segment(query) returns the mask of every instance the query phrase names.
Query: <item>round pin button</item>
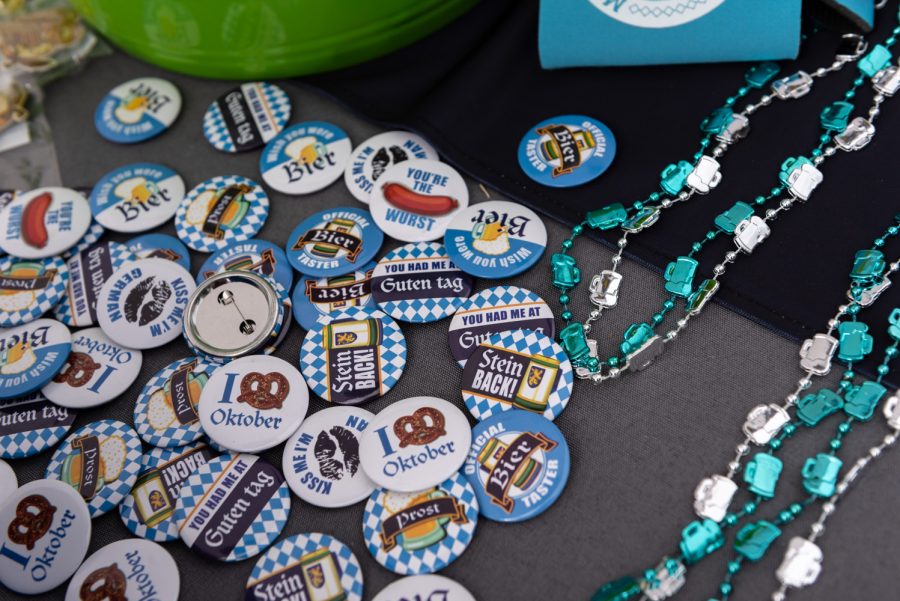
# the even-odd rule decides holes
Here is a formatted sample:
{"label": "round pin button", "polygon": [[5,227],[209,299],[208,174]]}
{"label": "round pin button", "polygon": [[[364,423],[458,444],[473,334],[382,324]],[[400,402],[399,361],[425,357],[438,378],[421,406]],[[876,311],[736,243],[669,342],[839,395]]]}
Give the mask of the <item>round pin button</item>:
{"label": "round pin button", "polygon": [[269,549],[256,563],[246,585],[245,599],[260,599],[264,600],[291,599],[363,601],[363,574],[359,562],[348,546],[329,535],[319,533],[296,534],[283,540]]}
{"label": "round pin button", "polygon": [[201,393],[217,366],[195,356],[175,361],[156,373],[145,386],[136,400],[133,417],[136,430],[145,442],[158,447],[179,447],[199,440],[203,434],[198,412]]}
{"label": "round pin button", "polygon": [[285,194],[296,195],[308,194],[324,189],[341,177],[352,150],[351,141],[343,130],[332,124],[319,121],[307,121],[286,128],[267,144],[260,157],[260,170],[264,182],[274,189]]}
{"label": "round pin button", "polygon": [[467,408],[476,419],[483,420],[498,412],[521,409],[541,414],[549,420],[555,419],[565,408],[571,396],[574,378],[571,362],[559,344],[545,334],[530,330],[510,330],[495,334],[480,343],[466,362],[462,379],[462,396]]}
{"label": "round pin button", "polygon": [[460,269],[476,277],[495,279],[506,278],[520,273],[532,267],[541,257],[547,244],[546,228],[536,213],[519,204],[505,201],[491,200],[470,206],[455,215],[448,227],[444,240],[449,256]]}
{"label": "round pin button", "polygon": [[552,340],[555,334],[555,323],[552,311],[545,301],[531,291],[514,286],[497,286],[483,291],[466,300],[453,316],[449,327],[448,338],[450,349],[454,358],[464,367],[467,360],[481,342],[488,340],[493,334],[513,329],[527,329],[542,333]]}
{"label": "round pin button", "polygon": [[526,133],[519,145],[518,156],[520,166],[527,176],[541,184],[553,187],[572,187],[586,183],[598,177],[608,169],[616,153],[616,140],[611,130],[600,121],[583,115],[562,115],[540,122]]}
{"label": "round pin button", "polygon": [[76,412],[52,403],[39,393],[19,398],[0,400],[0,457],[7,459],[14,459],[31,456],[53,447],[69,432],[76,418]]}
{"label": "round pin button", "polygon": [[183,483],[191,474],[220,454],[204,443],[195,443],[187,446],[170,449],[154,448],[144,454],[140,472],[132,490],[119,507],[120,517],[127,528],[138,537],[158,542],[172,541],[179,539],[178,526],[174,519],[175,507]]}
{"label": "round pin button", "polygon": [[465,415],[450,402],[434,397],[420,396],[393,403],[379,413],[363,434],[360,446],[360,455],[363,468],[368,476],[380,486],[392,491],[409,492],[437,485],[457,471],[464,461],[471,442],[471,429]]}
{"label": "round pin button", "polygon": [[519,410],[497,413],[473,428],[473,443],[465,465],[464,472],[475,491],[482,516],[492,520],[503,522],[518,522],[534,518],[548,509],[560,496],[567,482],[570,466],[569,448],[561,431],[551,422],[538,414]]}
{"label": "round pin button", "polygon": [[0,247],[6,254],[25,259],[39,259],[60,255],[77,244],[88,231],[92,220],[89,204],[83,195],[72,189],[57,187],[44,187],[18,195],[0,212]]}
{"label": "round pin button", "polygon": [[141,466],[142,448],[137,433],[128,425],[118,420],[104,419],[86,425],[72,433],[54,453],[45,473],[46,478],[61,480],[78,492],[87,504],[92,517],[97,517],[114,509],[129,493],[137,478]]}
{"label": "round pin button", "polygon": [[398,574],[404,575],[430,573],[440,571],[454,561],[467,549],[473,538],[479,515],[479,504],[472,487],[461,473],[455,473],[438,485],[411,492],[396,492],[388,490],[375,490],[367,503],[363,517],[363,537],[369,551],[378,563]]}
{"label": "round pin button", "polygon": [[287,482],[293,492],[302,500],[319,507],[345,507],[366,499],[375,488],[375,484],[365,473],[360,465],[360,439],[363,432],[373,420],[374,414],[358,407],[336,406],[327,408],[308,417],[297,431],[287,440],[282,457],[282,468]]}
{"label": "round pin button", "polygon": [[377,253],[385,239],[382,232],[374,223],[368,211],[347,207],[340,207],[319,212],[306,219],[297,226],[289,236],[286,250],[288,259],[294,268],[304,274],[316,277],[326,277],[346,274],[369,262]]}
{"label": "round pin button", "polygon": [[328,401],[339,404],[360,404],[383,396],[397,383],[406,366],[407,346],[402,332],[396,322],[381,311],[369,308],[350,308],[331,315],[331,320],[322,327],[308,332],[300,349],[300,369],[313,393]]}
{"label": "round pin button", "polygon": [[181,336],[184,313],[189,299],[196,286],[193,278],[189,272],[176,263],[158,258],[152,258],[127,263],[111,275],[101,288],[97,303],[102,309],[97,316],[98,323],[108,337],[115,342],[131,348],[142,349],[158,347]]}
{"label": "round pin button", "polygon": [[455,216],[469,205],[469,196],[466,183],[456,170],[447,164],[432,160],[413,159],[390,167],[382,174],[369,199],[370,210],[377,225],[389,236],[400,241],[413,242],[432,241],[443,237],[448,226]]}
{"label": "round pin button", "polygon": [[60,371],[67,361],[71,349],[72,335],[66,326],[52,319],[39,319],[27,324],[0,330],[0,399],[6,399],[22,397],[43,387]]}
{"label": "round pin button", "polygon": [[7,328],[31,322],[39,318],[65,298],[66,290],[69,279],[69,271],[64,261],[58,257],[33,260],[16,258],[8,256],[0,259],[0,327]]}
{"label": "round pin button", "polygon": [[66,325],[78,327],[90,326],[97,323],[97,300],[103,285],[112,275],[127,263],[137,258],[123,245],[112,241],[97,242],[67,259],[66,264],[68,275],[65,294],[60,302],[54,309],[54,316]]}
{"label": "round pin button", "polygon": [[76,332],[72,337],[72,348],[65,365],[42,390],[42,394],[48,399],[59,406],[77,409],[94,407],[112,400],[124,393],[137,377],[142,364],[142,351],[125,348],[111,341],[100,328],[91,328]]}
{"label": "round pin button", "polygon": [[259,239],[253,239],[242,242],[235,242],[218,251],[209,257],[199,269],[196,280],[198,285],[214,274],[226,271],[250,271],[275,280],[287,290],[290,290],[293,280],[293,271],[282,248],[268,241]]}
{"label": "round pin button", "polygon": [[[271,545],[281,532],[289,515],[291,503],[289,490],[280,471],[273,465],[255,455],[245,454],[226,454],[215,458],[199,468],[182,484],[174,518],[179,525],[179,534],[189,548],[209,558],[230,562],[240,561],[257,555]],[[218,503],[210,503],[209,499],[218,499]]]}
{"label": "round pin button", "polygon": [[332,313],[355,307],[367,307],[374,306],[371,293],[371,279],[375,266],[375,262],[370,262],[354,271],[340,276],[323,277],[319,278],[308,276],[301,278],[294,290],[292,297],[294,317],[303,328],[309,330],[316,329],[328,322]]}
{"label": "round pin button", "polygon": [[378,262],[372,276],[371,290],[375,301],[383,311],[395,319],[406,322],[421,323],[440,320],[453,314],[472,293],[473,282],[471,277],[459,270],[447,254],[445,247],[440,243],[423,243],[405,245],[390,252]]}
{"label": "round pin button", "polygon": [[113,542],[103,547],[90,556],[81,566],[70,581],[65,597],[65,601],[105,600],[128,601],[143,601],[150,599],[157,601],[177,601],[180,588],[180,578],[178,568],[172,556],[160,545],[150,541],[132,538]]}
{"label": "round pin button", "polygon": [[218,444],[228,449],[241,452],[256,452],[271,448],[287,440],[300,426],[308,409],[308,391],[300,372],[286,361],[271,356],[253,355],[237,359],[215,371],[203,389],[200,397],[199,414],[202,427],[208,436]]}
{"label": "round pin button", "polygon": [[373,136],[355,148],[351,154],[344,173],[345,184],[354,197],[361,202],[367,203],[377,181],[388,168],[408,160],[417,159],[438,160],[438,154],[431,145],[418,135],[402,131],[388,131]]}
{"label": "round pin button", "polygon": [[13,495],[18,487],[18,479],[12,467],[5,461],[0,460],[0,507]]}
{"label": "round pin button", "polygon": [[159,258],[173,261],[189,271],[191,270],[189,251],[177,238],[164,234],[152,233],[136,237],[128,241],[127,246],[129,251],[133,253],[138,259]]}
{"label": "round pin button", "polygon": [[148,77],[131,80],[115,87],[102,99],[95,112],[95,125],[99,133],[109,141],[125,144],[141,142],[158,136],[170,127],[180,113],[182,102],[180,93],[174,85],[163,79]]}
{"label": "round pin button", "polygon": [[176,235],[189,247],[200,252],[213,252],[233,243],[247,240],[255,236],[263,226],[269,212],[269,198],[259,184],[245,177],[233,175],[214,177],[199,184],[189,192],[176,211],[175,222]]}
{"label": "round pin button", "polygon": [[97,243],[101,238],[105,232],[105,228],[96,221],[92,222],[84,236],[71,248],[67,251],[63,253],[62,258],[67,259],[83,251],[89,247]]}
{"label": "round pin button", "polygon": [[42,479],[30,482],[17,489],[0,508],[0,522],[6,526],[0,530],[0,545],[5,550],[0,555],[0,579],[6,587],[19,593],[33,595],[47,592],[62,584],[78,569],[88,550],[91,534],[91,519],[84,501],[70,486],[55,480]]}
{"label": "round pin button", "polygon": [[252,150],[263,146],[285,127],[291,113],[291,103],[289,97],[279,86],[264,82],[252,82],[243,84],[230,90],[221,96],[208,107],[203,120],[203,130],[206,138],[214,148],[223,152],[234,153]]}
{"label": "round pin button", "polygon": [[446,577],[433,574],[425,574],[421,575],[410,576],[396,580],[383,589],[374,597],[372,601],[404,601],[412,599],[420,599],[424,601],[431,599],[440,599],[444,601],[476,601],[469,591],[460,584]]}
{"label": "round pin button", "polygon": [[181,176],[171,169],[163,165],[148,163],[135,163],[118,168],[104,175],[93,188],[89,198],[91,210],[96,220],[107,229],[118,232],[140,232],[150,230],[167,222],[173,217],[185,194],[185,185]]}

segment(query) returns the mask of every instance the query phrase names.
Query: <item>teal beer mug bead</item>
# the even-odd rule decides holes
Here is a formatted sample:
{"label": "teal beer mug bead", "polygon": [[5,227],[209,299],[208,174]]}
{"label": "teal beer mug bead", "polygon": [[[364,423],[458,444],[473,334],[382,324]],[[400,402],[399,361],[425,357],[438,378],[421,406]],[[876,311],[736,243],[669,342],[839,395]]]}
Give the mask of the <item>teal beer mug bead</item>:
{"label": "teal beer mug bead", "polygon": [[839,359],[849,362],[853,362],[861,360],[872,351],[873,345],[873,337],[868,333],[868,325],[861,322],[843,322],[838,326],[839,338],[839,348],[838,355]]}
{"label": "teal beer mug bead", "polygon": [[858,61],[858,67],[862,73],[868,77],[872,77],[878,72],[887,67],[891,59],[891,52],[884,46],[877,43],[867,55]]}
{"label": "teal beer mug bead", "polygon": [[637,349],[653,336],[653,329],[648,323],[641,323],[639,324],[631,324],[626,330],[624,334],[624,340],[620,345],[620,349],[623,355],[628,355]]}
{"label": "teal beer mug bead", "polygon": [[725,130],[734,118],[734,113],[729,107],[721,107],[716,109],[707,117],[701,123],[700,128],[702,132],[712,134],[718,134]]}
{"label": "teal beer mug bead", "polygon": [[694,564],[719,548],[724,544],[724,537],[720,526],[715,522],[709,519],[691,522],[682,532],[682,539],[679,546],[686,564]]}
{"label": "teal beer mug bead", "polygon": [[889,321],[890,325],[888,329],[889,336],[895,340],[900,340],[900,308],[895,308],[891,313],[889,317]]}
{"label": "teal beer mug bead", "polygon": [[844,413],[861,421],[866,421],[871,419],[878,404],[887,392],[887,388],[877,382],[867,381],[858,386],[854,387],[847,393],[843,407]]}
{"label": "teal beer mug bead", "polygon": [[571,323],[561,330],[559,334],[561,345],[573,364],[580,364],[590,357],[590,349],[587,342],[583,326],[579,323]]}
{"label": "teal beer mug bead", "polygon": [[688,176],[694,168],[688,161],[680,161],[676,164],[671,164],[665,168],[661,174],[661,178],[660,187],[667,193],[672,196],[676,196],[684,187]]}
{"label": "teal beer mug bead", "polygon": [[781,534],[781,530],[774,524],[764,520],[744,525],[736,536],[734,546],[735,550],[738,554],[751,561],[757,561],[764,556],[768,548]]}
{"label": "teal beer mug bead", "polygon": [[565,254],[557,253],[552,256],[551,262],[553,277],[553,285],[563,291],[569,290],[579,283],[580,279],[580,271],[576,265],[575,259]]}
{"label": "teal beer mug bead", "polygon": [[687,297],[691,292],[693,280],[698,264],[697,260],[684,256],[680,256],[675,261],[668,264],[664,275],[666,282],[664,287],[666,291],[680,297]]}
{"label": "teal beer mug bead", "polygon": [[759,89],[763,87],[773,78],[777,75],[780,70],[779,64],[772,62],[765,62],[751,68],[745,75],[745,80],[749,86]]}
{"label": "teal beer mug bead", "polygon": [[802,469],[803,483],[804,489],[812,495],[825,498],[832,496],[834,493],[839,472],[843,462],[834,456],[819,452],[815,457],[808,458]]}
{"label": "teal beer mug bead", "polygon": [[714,221],[715,226],[722,231],[729,234],[733,234],[738,224],[753,215],[753,208],[748,204],[739,201],[729,209],[716,217]]}
{"label": "teal beer mug bead", "polygon": [[779,179],[784,185],[789,187],[791,184],[790,176],[793,171],[800,169],[805,165],[815,166],[808,158],[800,156],[802,157],[790,157],[783,161],[779,175]]}
{"label": "teal beer mug bead", "polygon": [[744,471],[744,480],[748,485],[750,491],[760,496],[767,498],[771,498],[774,496],[776,487],[783,465],[780,459],[768,453],[760,452],[755,455],[751,461],[749,461]]}
{"label": "teal beer mug bead", "polygon": [[882,252],[877,250],[870,249],[858,251],[855,255],[853,265],[850,274],[851,279],[858,281],[868,281],[881,275],[886,267],[886,263]]}
{"label": "teal beer mug bead", "polygon": [[825,107],[820,116],[820,123],[823,129],[838,132],[843,132],[846,128],[855,105],[845,101],[836,101]]}
{"label": "teal beer mug bead", "polygon": [[589,212],[586,217],[588,225],[595,229],[606,230],[614,228],[624,222],[627,217],[627,212],[621,203],[613,203],[602,208]]}
{"label": "teal beer mug bead", "polygon": [[626,601],[641,594],[641,588],[639,582],[633,577],[627,576],[606,584],[596,591],[596,593],[591,597],[591,601]]}
{"label": "teal beer mug bead", "polygon": [[823,389],[815,393],[807,395],[798,401],[796,413],[797,418],[808,427],[814,427],[823,419],[841,409],[844,404],[843,398],[831,389]]}

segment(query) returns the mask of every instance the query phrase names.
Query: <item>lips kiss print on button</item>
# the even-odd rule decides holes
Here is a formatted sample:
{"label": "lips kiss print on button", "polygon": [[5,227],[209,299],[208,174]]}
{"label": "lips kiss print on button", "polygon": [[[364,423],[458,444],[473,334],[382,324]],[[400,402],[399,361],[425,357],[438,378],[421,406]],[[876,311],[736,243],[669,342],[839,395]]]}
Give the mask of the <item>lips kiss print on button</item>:
{"label": "lips kiss print on button", "polygon": [[42,389],[42,393],[55,404],[76,409],[92,407],[108,402],[125,392],[138,376],[142,363],[142,351],[121,347],[113,342],[97,327],[76,332],[73,337],[71,353],[61,371],[54,376],[53,380]]}
{"label": "lips kiss print on button", "polygon": [[105,419],[85,425],[71,434],[55,452],[46,470],[45,477],[60,480],[77,490],[88,506],[92,518],[105,514],[115,508],[129,493],[137,478],[141,466],[142,450],[140,439],[131,427],[119,420]]}
{"label": "lips kiss print on button", "polygon": [[264,182],[274,189],[286,194],[295,195],[309,194],[325,188],[341,177],[352,149],[351,142],[343,130],[332,124],[319,121],[307,121],[288,127],[267,144],[260,157],[260,170]]}
{"label": "lips kiss print on button", "polygon": [[364,265],[375,256],[383,243],[384,235],[375,225],[369,213],[365,210],[347,207],[323,210],[309,217],[299,224],[289,236],[286,250],[288,259],[295,270],[310,276],[321,277],[341,275],[353,271],[359,266]]}
{"label": "lips kiss print on button", "polygon": [[198,271],[196,280],[198,284],[213,275],[224,271],[241,270],[250,271],[275,280],[286,290],[290,290],[293,280],[293,271],[283,250],[278,246],[268,241],[259,239],[253,239],[245,241],[232,243],[209,257],[202,265]]}
{"label": "lips kiss print on button", "polygon": [[551,310],[544,300],[531,291],[513,286],[497,286],[483,291],[466,300],[453,316],[448,330],[448,339],[452,356],[464,367],[468,358],[480,343],[490,338],[493,334],[513,329],[528,329],[540,332],[552,339],[555,334],[555,321]]}
{"label": "lips kiss print on button", "polygon": [[332,313],[342,311],[349,308],[374,306],[371,293],[371,280],[375,265],[374,261],[369,263],[355,271],[339,276],[317,278],[309,276],[301,278],[294,290],[292,297],[294,317],[301,326],[308,330],[316,329],[328,322]]}
{"label": "lips kiss print on button", "polygon": [[283,129],[291,114],[291,103],[289,97],[279,86],[264,82],[249,82],[228,91],[210,105],[205,114],[203,122],[204,135],[213,147],[224,152],[233,153],[251,150],[261,147]]}
{"label": "lips kiss print on button", "polygon": [[189,548],[207,557],[228,562],[240,561],[257,555],[273,543],[283,529],[289,515],[291,504],[290,492],[280,471],[265,460],[251,454],[224,454],[203,465],[182,484],[174,518],[179,525],[179,534]]}
{"label": "lips kiss print on button", "polygon": [[396,322],[381,311],[367,308],[351,308],[331,316],[331,320],[325,326],[307,333],[300,351],[300,369],[307,383],[314,393],[327,401],[339,404],[360,404],[383,396],[396,384],[403,372],[406,364],[407,348],[403,334]]}
{"label": "lips kiss print on button", "polygon": [[537,414],[519,410],[499,413],[477,424],[473,430],[473,443],[463,471],[475,490],[481,513],[485,518],[502,522],[516,522],[528,520],[546,511],[561,495],[569,476],[570,458],[568,446],[561,432],[552,422]]}
{"label": "lips kiss print on button", "polygon": [[190,357],[173,362],[154,375],[143,389],[136,401],[133,418],[136,430],[145,442],[160,447],[179,447],[199,440],[203,434],[198,412],[201,393],[217,366],[196,357]]}
{"label": "lips kiss print on button", "polygon": [[555,419],[565,408],[571,396],[574,380],[572,367],[568,357],[559,345],[545,334],[530,330],[512,330],[492,335],[489,339],[479,344],[466,363],[462,380],[462,396],[467,408],[476,419],[483,420],[497,412],[518,408],[541,414],[549,420]]}
{"label": "lips kiss print on button", "polygon": [[52,319],[39,319],[28,324],[0,330],[0,400],[21,397],[39,389],[49,382],[65,365],[71,350],[72,335],[66,326]]}
{"label": "lips kiss print on button", "polygon": [[438,154],[425,140],[418,135],[402,131],[388,131],[371,137],[353,150],[344,173],[345,184],[354,197],[361,202],[367,203],[377,181],[386,170],[392,166],[408,160],[417,159],[425,159],[438,160]]}
{"label": "lips kiss print on button", "polygon": [[397,492],[386,490],[375,490],[367,503],[363,517],[363,537],[371,554],[381,565],[398,574],[405,575],[437,572],[456,560],[472,542],[479,515],[479,504],[472,487],[461,473],[455,473],[438,485],[411,492]]}
{"label": "lips kiss print on button", "polygon": [[104,175],[93,188],[89,198],[91,210],[96,220],[107,229],[118,232],[137,232],[150,230],[167,222],[175,213],[185,194],[185,185],[183,180],[175,171],[163,165],[148,163],[136,163],[118,168]]}
{"label": "lips kiss print on button", "polygon": [[163,542],[179,539],[178,526],[174,519],[175,508],[183,482],[201,467],[220,454],[205,443],[195,443],[187,446],[170,449],[154,448],[144,454],[140,473],[131,491],[119,507],[120,517],[127,528],[136,535],[152,541]]}
{"label": "lips kiss print on button", "polygon": [[434,397],[420,396],[393,403],[379,413],[361,438],[360,455],[363,468],[368,476],[380,486],[392,491],[409,492],[437,485],[457,471],[462,464],[468,451],[471,440],[471,428],[465,415],[450,402]]}
{"label": "lips kiss print on button", "polygon": [[252,180],[241,176],[232,175],[214,177],[194,187],[187,195],[175,213],[175,226],[177,237],[189,247],[200,252],[214,252],[232,243],[247,240],[256,235],[265,223],[269,209],[269,199],[260,185]]}
{"label": "lips kiss print on button", "polygon": [[66,325],[78,327],[87,327],[97,323],[97,300],[103,285],[114,273],[130,261],[137,259],[124,245],[111,241],[96,243],[70,256],[66,262],[69,277],[66,286],[66,292],[61,301],[54,309],[54,316]]}
{"label": "lips kiss print on button", "polygon": [[56,187],[39,188],[17,196],[0,212],[0,249],[12,256],[27,259],[40,259],[62,254],[77,244],[88,231],[92,221],[89,203],[83,195],[72,189]]}
{"label": "lips kiss print on button", "polygon": [[414,159],[390,167],[380,178],[369,199],[370,210],[376,223],[388,236],[401,241],[409,242],[432,241],[443,237],[448,226],[456,214],[468,206],[469,196],[465,181],[451,166],[432,160]]}
{"label": "lips kiss print on button", "polygon": [[472,293],[472,278],[457,268],[447,255],[446,250],[442,244],[421,242],[404,246],[390,252],[378,262],[372,276],[372,294],[375,301],[383,311],[397,320],[416,323],[436,321],[452,315]]}
{"label": "lips kiss print on button", "polygon": [[69,582],[64,601],[178,601],[180,582],[178,567],[169,552],[160,545],[149,541],[130,538],[113,542],[103,547],[87,558]]}
{"label": "lips kiss print on button", "polygon": [[19,259],[8,256],[0,259],[0,327],[7,328],[31,322],[37,319],[64,300],[69,279],[69,271],[64,261],[57,256],[44,259]]}
{"label": "lips kiss print on button", "polygon": [[250,600],[272,601],[293,599],[315,601],[362,601],[363,589],[363,576],[360,564],[348,546],[326,534],[310,533],[294,535],[283,540],[271,548],[257,561],[246,584],[245,599]]}
{"label": "lips kiss print on button", "polygon": [[180,93],[176,87],[168,81],[157,78],[138,78],[119,85],[110,91],[102,100],[95,111],[95,125],[99,133],[105,138],[113,142],[126,144],[140,142],[157,136],[169,128],[180,112],[182,102]]}
{"label": "lips kiss print on button", "polygon": [[24,397],[0,400],[0,458],[13,459],[31,456],[53,447],[71,428],[77,415],[75,411],[54,404],[39,393]]}
{"label": "lips kiss print on button", "polygon": [[254,355],[237,359],[215,371],[203,389],[200,397],[199,414],[202,428],[212,440],[225,448],[242,452],[256,452],[271,448],[288,439],[300,427],[308,408],[308,389],[299,371],[286,361],[272,356]]}

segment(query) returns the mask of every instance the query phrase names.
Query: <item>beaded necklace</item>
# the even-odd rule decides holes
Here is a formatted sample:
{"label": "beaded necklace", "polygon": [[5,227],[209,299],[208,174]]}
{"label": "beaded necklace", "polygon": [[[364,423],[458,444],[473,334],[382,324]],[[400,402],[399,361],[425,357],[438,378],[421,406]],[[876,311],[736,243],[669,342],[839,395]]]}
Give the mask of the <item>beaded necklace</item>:
{"label": "beaded necklace", "polygon": [[[717,162],[729,145],[721,139],[710,155],[702,154],[709,145],[711,133],[704,137],[693,164],[683,161],[664,169],[661,187],[665,194],[654,192],[645,200],[633,204],[630,211],[617,203],[588,213],[584,221],[573,227],[571,236],[562,242],[562,251],[551,256],[553,284],[560,291],[561,317],[567,323],[558,336],[574,366],[577,377],[597,383],[619,376],[627,371],[639,371],[650,365],[702,309],[718,290],[719,280],[730,264],[743,254],[749,254],[770,235],[772,222],[782,213],[806,202],[824,177],[819,167],[839,150],[854,151],[864,148],[875,134],[874,122],[886,97],[892,96],[899,86],[896,67],[890,66],[892,48],[900,31],[898,26],[887,39],[857,61],[860,73],[840,100],[828,104],[820,114],[821,136],[809,156],[789,157],[782,163],[777,185],[764,195],[757,196],[752,205],[740,201],[715,218],[714,225],[700,241],[694,242],[689,253],[670,263],[665,271],[665,289],[670,295],[647,323],[635,323],[627,328],[619,348],[620,353],[601,361],[597,353],[597,341],[587,336],[604,310],[615,306],[622,277],[617,271],[630,235],[638,233],[657,221],[661,211],[715,186],[721,177]],[[570,292],[580,281],[580,272],[573,257],[567,254],[586,227],[598,230],[620,229],[622,233],[611,267],[592,277],[589,300],[596,306],[583,324],[575,320],[569,308]],[[695,286],[693,281],[699,266],[697,257],[707,244],[724,235],[732,236],[737,249],[727,252],[713,268],[713,276]],[[762,97],[755,107],[768,105],[775,98],[789,98],[793,82],[810,80],[810,75],[800,72],[772,83],[772,92]],[[851,120],[857,91],[869,78],[876,92],[866,117],[858,116]],[[683,316],[663,335],[655,332],[680,299],[684,301]],[[837,69],[857,56],[839,53],[831,69]],[[777,208],[767,208],[762,217],[756,214],[764,207],[777,201]],[[724,107],[730,111],[736,100],[732,96]],[[708,128],[713,116],[703,122]]]}

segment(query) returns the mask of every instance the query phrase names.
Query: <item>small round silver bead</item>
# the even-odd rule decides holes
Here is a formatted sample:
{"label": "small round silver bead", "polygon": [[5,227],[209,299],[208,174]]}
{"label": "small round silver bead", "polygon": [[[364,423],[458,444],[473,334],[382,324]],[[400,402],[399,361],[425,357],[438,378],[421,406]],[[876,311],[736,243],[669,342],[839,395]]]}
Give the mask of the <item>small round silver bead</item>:
{"label": "small round silver bead", "polygon": [[884,444],[888,446],[894,445],[898,438],[896,434],[889,434],[884,437]]}
{"label": "small round silver bead", "polygon": [[621,261],[622,257],[618,255],[614,255],[612,258],[612,263],[614,267],[618,265]]}
{"label": "small round silver bead", "polygon": [[829,320],[827,324],[830,329],[833,329],[837,327],[839,323],[837,319],[833,318]]}
{"label": "small round silver bead", "polygon": [[732,262],[736,260],[738,253],[734,251],[729,251],[726,255],[726,260],[730,262]]}
{"label": "small round silver bead", "polygon": [[836,154],[837,150],[835,147],[829,146],[824,149],[824,154],[829,157],[833,156]]}
{"label": "small round silver bead", "polygon": [[677,336],[677,331],[673,330],[669,330],[665,335],[666,340],[670,341],[674,340]]}
{"label": "small round silver bead", "polygon": [[745,108],[744,112],[748,115],[750,115],[756,112],[758,106],[751,104]]}
{"label": "small round silver bead", "polygon": [[780,201],[780,207],[785,210],[788,209],[792,206],[793,202],[791,199],[784,199]]}
{"label": "small round silver bead", "polygon": [[848,487],[848,485],[846,482],[842,482],[837,485],[836,490],[837,495],[841,495],[845,493]]}
{"label": "small round silver bead", "polygon": [[770,219],[774,217],[777,213],[778,212],[774,209],[768,209],[765,214],[767,219]]}
{"label": "small round silver bead", "polygon": [[671,207],[673,203],[671,199],[665,198],[660,203],[663,208],[667,208]]}
{"label": "small round silver bead", "polygon": [[739,455],[743,456],[747,455],[750,451],[750,447],[746,444],[742,443],[738,445],[737,445],[735,450]]}
{"label": "small round silver bead", "polygon": [[624,248],[626,247],[628,242],[626,238],[624,237],[619,239],[617,243],[619,248]]}
{"label": "small round silver bead", "polygon": [[831,515],[835,511],[836,507],[834,503],[830,502],[825,502],[822,507],[822,513],[825,515]]}
{"label": "small round silver bead", "polygon": [[824,162],[825,158],[823,156],[819,155],[819,156],[814,157],[813,162],[815,166],[819,166],[820,165]]}
{"label": "small round silver bead", "polygon": [[620,374],[621,372],[619,368],[611,368],[609,372],[609,377],[612,378],[617,378]]}
{"label": "small round silver bead", "polygon": [[740,467],[740,464],[736,461],[732,461],[730,462],[729,462],[727,467],[730,472],[734,473],[738,471]]}
{"label": "small round silver bead", "polygon": [[717,158],[721,157],[724,153],[725,152],[724,147],[720,146],[718,146],[713,149],[712,153],[715,158]]}
{"label": "small round silver bead", "polygon": [[799,399],[798,395],[792,393],[786,397],[786,403],[790,406],[792,406],[796,404]]}
{"label": "small round silver bead", "polygon": [[824,532],[825,528],[823,524],[816,522],[818,523],[814,523],[811,527],[811,530],[812,534],[818,537],[819,536]]}
{"label": "small round silver bead", "polygon": [[874,458],[878,458],[881,454],[882,450],[880,447],[873,447],[869,450],[869,454],[874,460]]}
{"label": "small round silver bead", "polygon": [[772,594],[771,599],[773,601],[785,601],[786,597],[785,593],[781,591],[777,591]]}
{"label": "small round silver bead", "polygon": [[687,323],[688,320],[685,318],[681,318],[676,322],[679,328],[683,328],[686,327]]}
{"label": "small round silver bead", "polygon": [[726,269],[724,265],[720,264],[716,264],[714,268],[714,274],[716,275],[720,275],[724,274]]}
{"label": "small round silver bead", "polygon": [[769,105],[772,101],[774,97],[773,95],[769,94],[762,96],[759,102],[759,104],[764,105]]}

